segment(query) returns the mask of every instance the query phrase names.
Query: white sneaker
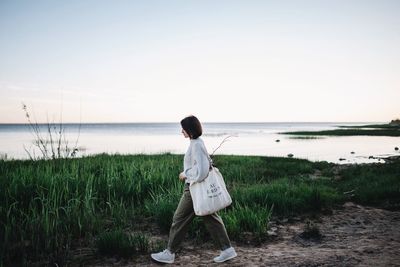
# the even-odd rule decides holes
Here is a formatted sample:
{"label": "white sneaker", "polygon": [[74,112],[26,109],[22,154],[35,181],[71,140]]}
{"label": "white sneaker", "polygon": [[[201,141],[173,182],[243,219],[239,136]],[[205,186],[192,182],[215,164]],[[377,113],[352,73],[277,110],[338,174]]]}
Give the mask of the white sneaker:
{"label": "white sneaker", "polygon": [[214,258],[214,262],[215,262],[219,263],[224,262],[233,258],[237,256],[237,252],[236,254],[234,247],[233,249],[233,246],[222,251],[220,255],[219,256]]}
{"label": "white sneaker", "polygon": [[152,253],[150,257],[156,261],[163,263],[173,263],[175,258],[175,253],[171,253],[168,249],[165,249],[164,251],[157,253]]}

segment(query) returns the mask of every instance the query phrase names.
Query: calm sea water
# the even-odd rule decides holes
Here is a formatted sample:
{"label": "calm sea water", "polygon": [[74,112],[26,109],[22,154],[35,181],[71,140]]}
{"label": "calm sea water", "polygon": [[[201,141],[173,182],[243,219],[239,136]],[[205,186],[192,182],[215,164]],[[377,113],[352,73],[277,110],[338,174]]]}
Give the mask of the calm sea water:
{"label": "calm sea water", "polygon": [[[203,138],[210,154],[212,153],[226,137],[231,136],[214,154],[285,156],[292,154],[298,158],[303,158],[315,161],[320,161],[324,160],[337,163],[354,163],[379,162],[379,159],[369,159],[370,156],[383,157],[400,154],[393,149],[400,146],[400,137],[349,136],[341,137],[326,137],[315,139],[294,139],[290,136],[278,134],[281,132],[305,130],[320,130],[333,129],[340,125],[357,125],[370,124],[371,122],[361,123],[203,123]],[[77,142],[79,149],[78,156],[94,154],[105,152],[110,153],[128,154],[143,153],[149,154],[167,152],[184,154],[189,144],[189,140],[183,137],[179,123],[96,123],[94,124],[64,124],[66,141],[71,148]],[[25,159],[29,156],[23,146],[33,153],[40,154],[33,143],[35,139],[28,125],[20,124],[0,124],[0,154],[3,158],[6,153],[8,158]],[[47,126],[41,125],[40,129],[43,137],[47,136]]]}

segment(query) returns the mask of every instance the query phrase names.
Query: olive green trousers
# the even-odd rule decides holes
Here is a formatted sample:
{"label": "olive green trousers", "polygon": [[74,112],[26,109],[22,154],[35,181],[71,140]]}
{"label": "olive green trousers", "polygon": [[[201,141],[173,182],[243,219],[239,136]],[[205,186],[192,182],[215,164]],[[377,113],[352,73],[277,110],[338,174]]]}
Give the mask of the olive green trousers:
{"label": "olive green trousers", "polygon": [[[189,184],[185,183],[184,191],[173,217],[173,221],[171,226],[169,235],[168,248],[172,253],[176,252],[188,229],[190,224],[196,215],[195,216],[191,195],[189,189]],[[221,250],[231,247],[231,244],[226,230],[223,222],[221,218],[217,213],[213,213],[213,214],[202,216],[203,220],[208,231],[219,246]]]}

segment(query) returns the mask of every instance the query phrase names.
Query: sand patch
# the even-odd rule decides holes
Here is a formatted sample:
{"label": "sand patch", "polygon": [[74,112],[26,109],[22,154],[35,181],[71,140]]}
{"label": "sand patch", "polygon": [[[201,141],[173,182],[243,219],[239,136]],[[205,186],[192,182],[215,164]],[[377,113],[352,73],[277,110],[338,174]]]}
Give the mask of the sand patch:
{"label": "sand patch", "polygon": [[[314,225],[318,228],[321,234],[321,239],[303,239],[300,234],[304,232],[306,221],[275,223],[277,237],[264,242],[258,246],[233,243],[238,254],[237,258],[221,265],[224,266],[400,266],[400,212],[362,206],[349,202],[340,209],[333,210],[331,215],[321,215],[317,220],[313,220]],[[210,241],[197,246],[190,240],[184,243],[185,247],[176,255],[175,263],[169,266],[218,266],[211,260],[219,254]],[[86,251],[86,255],[81,257],[75,257],[74,262],[86,266],[161,266],[152,261],[149,255],[142,255],[130,260],[99,257]]]}

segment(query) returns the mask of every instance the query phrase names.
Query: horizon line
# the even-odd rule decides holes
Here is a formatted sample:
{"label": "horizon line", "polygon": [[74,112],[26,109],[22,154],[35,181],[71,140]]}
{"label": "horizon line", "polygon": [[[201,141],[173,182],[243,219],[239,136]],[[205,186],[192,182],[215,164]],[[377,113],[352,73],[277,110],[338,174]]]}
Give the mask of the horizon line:
{"label": "horizon line", "polygon": [[[228,123],[390,123],[390,121],[205,121],[201,124],[214,124],[221,123],[219,124]],[[161,123],[170,124],[179,124],[179,121],[169,121],[165,122],[155,121],[139,121],[135,122],[36,122],[31,124],[38,124],[42,125],[51,124],[104,124],[152,124],[150,123],[157,124],[163,124]],[[26,123],[18,122],[0,122],[0,125],[28,125],[31,123],[24,122]]]}

